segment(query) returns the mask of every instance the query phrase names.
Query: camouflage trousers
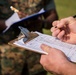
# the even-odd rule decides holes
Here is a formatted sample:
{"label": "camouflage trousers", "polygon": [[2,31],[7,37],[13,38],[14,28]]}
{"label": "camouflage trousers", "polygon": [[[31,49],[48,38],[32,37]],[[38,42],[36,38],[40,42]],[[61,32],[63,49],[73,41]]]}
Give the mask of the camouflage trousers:
{"label": "camouflage trousers", "polygon": [[25,50],[20,49],[15,47],[12,47],[8,45],[1,45],[0,48],[0,75],[21,75],[21,74],[23,67],[25,61],[24,61],[26,56],[25,55]]}
{"label": "camouflage trousers", "polygon": [[[43,67],[41,66],[39,62],[40,56],[40,55],[34,52],[29,51],[22,49],[14,47],[7,45],[1,45],[0,48],[0,75],[33,75],[38,74],[40,72],[44,71]],[[25,67],[24,72],[26,73],[23,74],[22,71],[24,67]],[[25,63],[25,66],[24,65]]]}

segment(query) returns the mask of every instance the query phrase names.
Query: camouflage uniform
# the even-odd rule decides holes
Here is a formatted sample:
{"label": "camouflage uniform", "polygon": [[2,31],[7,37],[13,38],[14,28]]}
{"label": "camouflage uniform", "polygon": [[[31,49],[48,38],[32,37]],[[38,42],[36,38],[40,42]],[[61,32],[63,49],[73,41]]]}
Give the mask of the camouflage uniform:
{"label": "camouflage uniform", "polygon": [[[4,34],[0,34],[0,75],[21,75],[21,74],[23,75],[25,74],[23,74],[25,72],[26,73],[25,75],[30,75],[28,74],[29,72],[30,74],[31,75],[37,74],[38,73],[44,71],[44,70],[40,64],[39,62],[40,54],[39,54],[32,52],[26,50],[26,52],[24,49],[20,49],[15,47],[9,46],[7,43],[11,40],[15,38],[16,38],[19,33],[19,31],[12,27],[5,33]],[[43,9],[47,10],[55,8],[55,6],[53,0],[0,0],[0,19],[6,19],[10,17],[13,13],[10,9],[9,5],[10,7],[11,5],[15,7],[21,11],[21,12],[25,12],[24,13],[29,15],[39,11],[41,8],[45,8]],[[38,25],[38,27],[35,25],[30,25],[32,26],[28,26],[26,27],[30,30],[36,31],[34,30],[38,31],[37,30],[39,31],[39,29],[42,33],[42,26],[40,25]],[[24,72],[22,74],[22,69]]]}

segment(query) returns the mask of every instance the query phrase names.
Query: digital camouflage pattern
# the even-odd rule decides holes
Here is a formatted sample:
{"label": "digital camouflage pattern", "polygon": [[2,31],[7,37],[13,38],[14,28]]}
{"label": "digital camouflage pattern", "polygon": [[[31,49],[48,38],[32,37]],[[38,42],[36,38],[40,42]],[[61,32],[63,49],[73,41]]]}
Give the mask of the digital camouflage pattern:
{"label": "digital camouflage pattern", "polygon": [[[23,66],[24,68],[24,63],[27,64],[28,68],[28,70],[26,66],[25,65],[26,69],[25,71],[26,75],[29,75],[28,73],[30,73],[30,75],[34,75],[35,74],[40,73],[38,72],[44,71],[44,70],[40,64],[39,62],[40,54],[35,53],[33,52],[18,48],[10,46],[7,44],[10,40],[12,40],[18,36],[19,32],[19,30],[15,30],[17,29],[11,27],[8,31],[3,34],[0,34],[0,75],[20,75],[22,74]],[[52,0],[0,0],[0,19],[6,19],[10,17],[13,13],[14,12],[10,10],[10,7],[11,5],[15,7],[22,12],[28,15],[38,12],[40,9],[45,7],[46,10],[55,8],[55,6]],[[27,28],[30,30],[34,30],[32,31],[38,30],[39,32],[39,29],[42,33],[42,26],[40,25],[36,26],[36,25],[33,26],[32,24],[31,26],[27,26]],[[46,5],[49,4],[51,5]]]}
{"label": "digital camouflage pattern", "polygon": [[[24,54],[25,56],[25,51],[21,49],[15,48],[17,47],[12,47],[7,45],[3,45],[1,46],[0,47],[0,62],[1,60],[0,65],[0,75],[21,75],[22,71],[24,65],[23,65],[25,61],[22,61],[26,59],[25,58]],[[26,72],[27,72],[27,71],[26,70]]]}
{"label": "digital camouflage pattern", "polygon": [[[54,1],[52,0],[43,0],[45,1],[41,0],[12,0],[14,3],[12,5],[21,11],[29,15],[37,12],[43,8],[47,10],[55,8]],[[47,4],[48,4],[48,5],[47,6]]]}

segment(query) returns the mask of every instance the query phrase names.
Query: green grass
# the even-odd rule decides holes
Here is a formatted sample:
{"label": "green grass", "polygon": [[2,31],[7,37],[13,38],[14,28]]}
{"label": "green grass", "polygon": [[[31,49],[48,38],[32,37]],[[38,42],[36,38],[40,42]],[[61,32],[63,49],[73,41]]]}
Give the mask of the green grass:
{"label": "green grass", "polygon": [[76,13],[76,0],[55,0],[56,7],[59,17],[59,19],[66,17],[75,15]]}
{"label": "green grass", "polygon": [[[57,11],[59,18],[60,19],[70,16],[76,15],[76,0],[54,0],[55,2]],[[44,30],[44,33],[49,34],[50,34],[50,31]],[[47,75],[53,75],[49,73],[48,73]]]}
{"label": "green grass", "polygon": [[[53,0],[55,1],[56,9],[60,20],[61,19],[67,17],[72,16],[76,14],[76,0]],[[44,30],[46,29],[42,30],[45,32],[43,33],[50,34],[51,34],[49,30]]]}

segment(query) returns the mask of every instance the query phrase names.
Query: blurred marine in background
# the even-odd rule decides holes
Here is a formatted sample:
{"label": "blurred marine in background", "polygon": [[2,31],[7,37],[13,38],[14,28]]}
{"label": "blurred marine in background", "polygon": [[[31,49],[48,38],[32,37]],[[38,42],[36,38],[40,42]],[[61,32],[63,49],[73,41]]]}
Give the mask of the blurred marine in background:
{"label": "blurred marine in background", "polygon": [[[12,40],[16,38],[19,34],[20,32],[18,28],[19,25],[20,25],[27,28],[28,30],[32,31],[36,31],[43,32],[42,30],[43,28],[50,29],[52,25],[52,23],[53,21],[58,19],[58,16],[56,10],[55,5],[53,0],[0,0],[0,63],[1,61],[0,66],[0,75],[46,75],[47,73],[40,64],[39,62],[40,56],[41,55],[30,51],[24,50],[26,49],[21,49],[14,47],[8,45],[7,43]],[[10,6],[13,6],[19,10],[21,12],[18,12],[19,17],[22,18],[32,14],[36,13],[42,9],[42,8],[46,11],[48,11],[42,15],[39,16],[19,24],[13,26],[10,26],[10,27],[7,31],[3,33],[3,31],[9,26],[7,25],[6,24],[6,20],[12,16],[14,12],[10,9]]]}

